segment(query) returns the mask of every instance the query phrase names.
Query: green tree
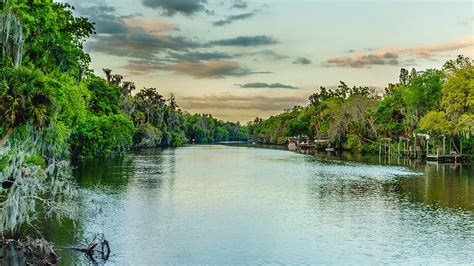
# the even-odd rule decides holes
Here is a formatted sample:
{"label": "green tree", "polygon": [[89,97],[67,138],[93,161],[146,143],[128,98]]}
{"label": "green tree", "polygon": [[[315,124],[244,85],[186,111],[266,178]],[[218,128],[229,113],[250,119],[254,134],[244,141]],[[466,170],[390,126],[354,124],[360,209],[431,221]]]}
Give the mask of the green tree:
{"label": "green tree", "polygon": [[90,58],[88,54],[84,52],[83,47],[85,41],[90,35],[94,33],[94,26],[88,19],[81,17],[75,17],[72,12],[72,7],[68,4],[58,3],[51,0],[36,1],[26,0],[16,0],[11,8],[11,12],[18,16],[22,23],[25,37],[24,44],[23,64],[32,65],[40,69],[45,73],[51,73],[55,71],[66,72],[74,76],[77,80],[81,80],[83,74],[88,73],[89,69]]}
{"label": "green tree", "polygon": [[5,123],[8,123],[8,129],[5,135],[0,141],[0,146],[5,145],[12,135],[16,127],[31,122],[36,129],[40,129],[48,124],[54,114],[54,102],[53,93],[46,81],[46,77],[38,70],[34,70],[23,67],[15,69],[9,68],[3,68],[0,73],[4,80],[0,85],[0,112]]}
{"label": "green tree", "polygon": [[444,74],[441,70],[429,69],[420,74],[414,79],[409,84],[403,95],[407,110],[406,118],[409,129],[415,130],[421,118],[427,113],[432,110],[439,110],[442,96],[442,88],[444,80]]}
{"label": "green tree", "polygon": [[91,95],[89,103],[89,110],[98,115],[102,115],[115,114],[120,111],[120,105],[121,101],[120,96],[120,88],[114,85],[110,85],[103,79],[99,77],[95,76],[89,76],[85,81],[88,90],[90,91]]}

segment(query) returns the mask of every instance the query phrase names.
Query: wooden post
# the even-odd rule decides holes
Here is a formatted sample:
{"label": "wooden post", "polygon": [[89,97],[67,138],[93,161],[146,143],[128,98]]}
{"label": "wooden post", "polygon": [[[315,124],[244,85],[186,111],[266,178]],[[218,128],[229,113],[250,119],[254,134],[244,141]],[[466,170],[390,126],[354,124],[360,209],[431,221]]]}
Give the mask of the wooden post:
{"label": "wooden post", "polygon": [[429,150],[429,140],[430,139],[426,138],[426,156],[428,156]]}
{"label": "wooden post", "polygon": [[401,156],[400,151],[400,140],[399,138],[398,145],[398,156]]}
{"label": "wooden post", "polygon": [[414,146],[413,147],[414,157],[417,158],[417,154],[416,143],[416,137],[414,137]]}
{"label": "wooden post", "polygon": [[443,155],[447,154],[446,153],[446,142],[445,144],[446,137],[447,136],[443,135]]}

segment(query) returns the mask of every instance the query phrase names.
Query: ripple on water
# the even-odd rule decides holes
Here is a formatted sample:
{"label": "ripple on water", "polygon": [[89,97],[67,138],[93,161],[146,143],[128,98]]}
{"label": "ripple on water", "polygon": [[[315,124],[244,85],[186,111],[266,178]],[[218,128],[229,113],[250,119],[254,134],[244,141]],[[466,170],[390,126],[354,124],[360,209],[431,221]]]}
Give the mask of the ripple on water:
{"label": "ripple on water", "polygon": [[[195,146],[153,153],[131,155],[128,176],[113,175],[107,180],[110,190],[101,185],[95,189],[83,189],[87,199],[97,199],[82,202],[87,208],[100,208],[99,218],[79,221],[85,232],[105,232],[111,242],[115,256],[112,263],[145,265],[166,264],[387,264],[424,264],[469,263],[474,261],[474,214],[468,210],[443,208],[435,204],[428,204],[408,195],[401,188],[401,180],[410,179],[413,192],[427,190],[426,173],[399,166],[384,166],[334,160],[332,161],[284,151],[216,146]],[[473,183],[459,183],[468,193]],[[121,185],[113,187],[114,181]]]}

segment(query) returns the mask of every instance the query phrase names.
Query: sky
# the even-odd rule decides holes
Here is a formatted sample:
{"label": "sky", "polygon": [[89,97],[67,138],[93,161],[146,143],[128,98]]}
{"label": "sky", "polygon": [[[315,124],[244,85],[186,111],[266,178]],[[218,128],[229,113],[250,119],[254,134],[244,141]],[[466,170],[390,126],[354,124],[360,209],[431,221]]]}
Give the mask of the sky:
{"label": "sky", "polygon": [[446,60],[455,58],[459,53],[474,58],[474,37],[473,33],[474,17],[473,3],[469,1],[378,0],[372,1],[342,0],[338,1],[318,0],[70,0],[77,14],[86,17],[95,22],[96,34],[87,40],[85,48],[92,58],[91,66],[96,74],[103,76],[102,68],[110,68],[114,73],[124,75],[124,80],[136,82],[137,88],[153,87],[166,96],[174,92],[181,108],[191,113],[207,113],[224,120],[247,122],[257,117],[265,118],[297,105],[305,105],[310,94],[318,91],[320,86],[335,87],[342,81],[350,85],[384,88],[389,83],[397,83],[400,68],[414,68],[419,71],[429,68],[440,68]]}

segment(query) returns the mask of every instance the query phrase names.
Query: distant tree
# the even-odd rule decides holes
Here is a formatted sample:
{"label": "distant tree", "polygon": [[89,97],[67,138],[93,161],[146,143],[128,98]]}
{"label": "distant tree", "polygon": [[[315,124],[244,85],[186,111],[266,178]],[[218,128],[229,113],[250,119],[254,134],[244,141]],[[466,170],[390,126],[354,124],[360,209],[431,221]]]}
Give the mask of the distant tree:
{"label": "distant tree", "polygon": [[404,85],[408,85],[409,81],[409,71],[404,68],[401,68],[400,72],[399,79],[400,84]]}

